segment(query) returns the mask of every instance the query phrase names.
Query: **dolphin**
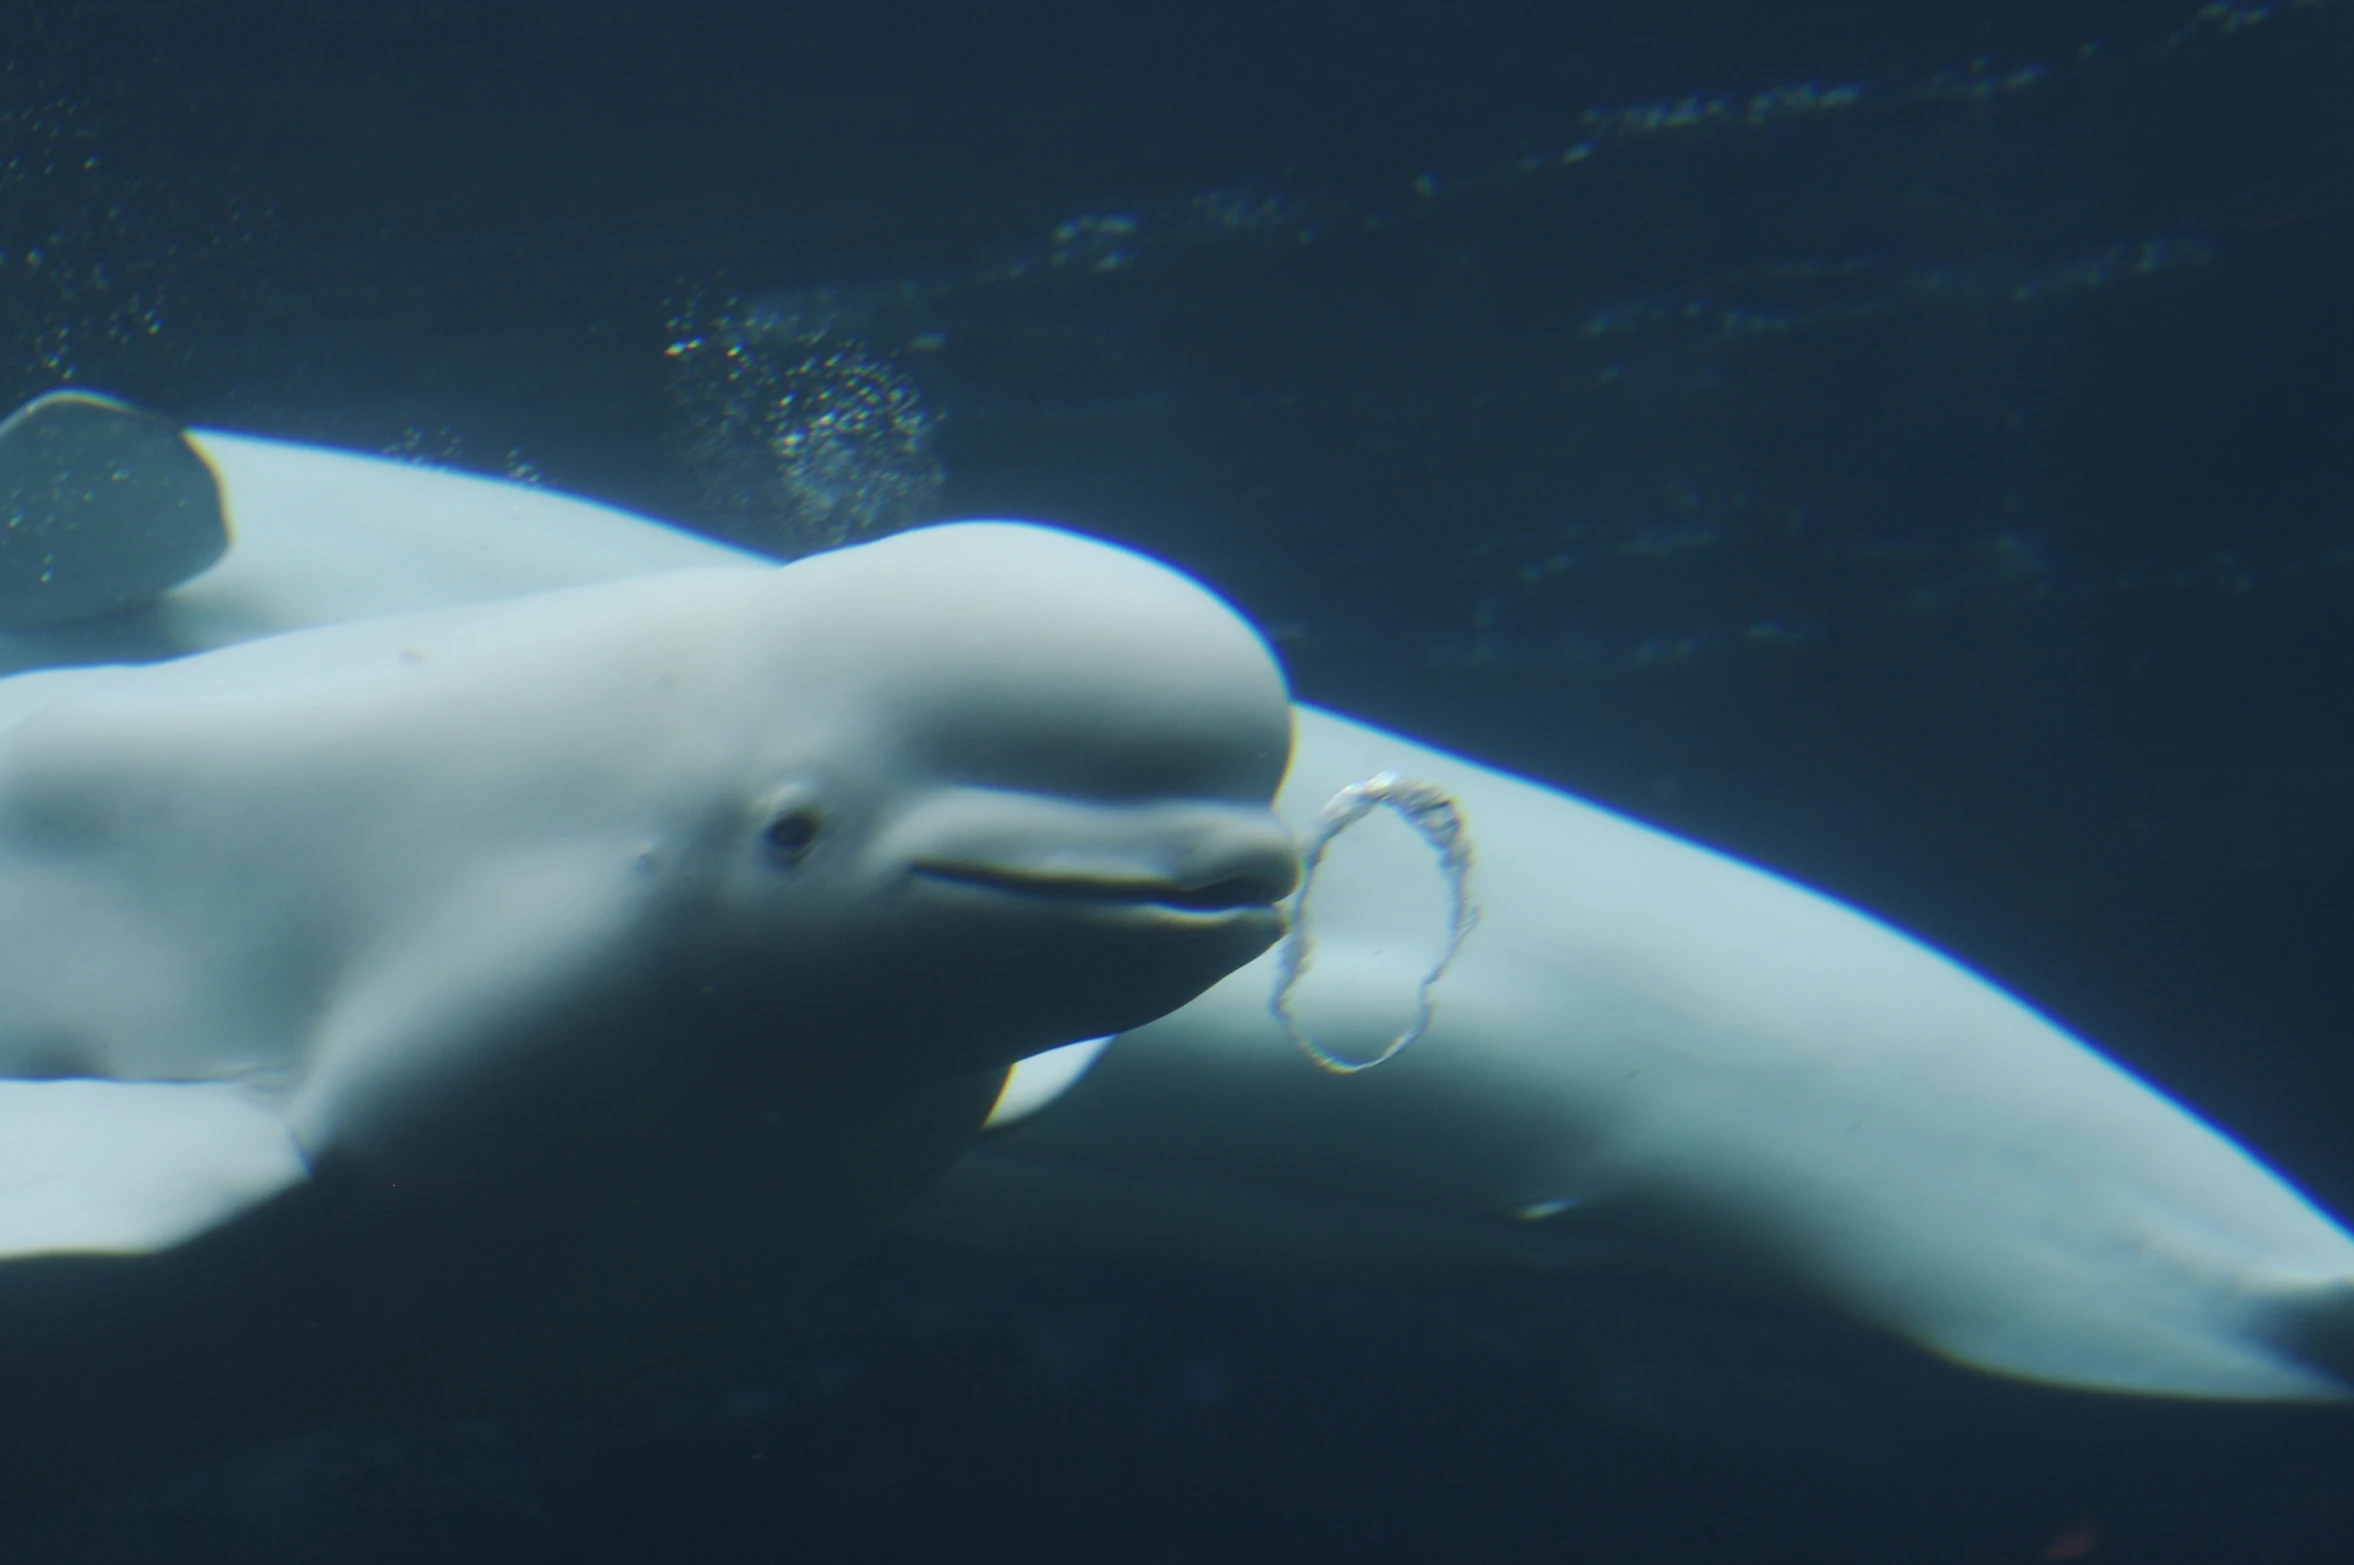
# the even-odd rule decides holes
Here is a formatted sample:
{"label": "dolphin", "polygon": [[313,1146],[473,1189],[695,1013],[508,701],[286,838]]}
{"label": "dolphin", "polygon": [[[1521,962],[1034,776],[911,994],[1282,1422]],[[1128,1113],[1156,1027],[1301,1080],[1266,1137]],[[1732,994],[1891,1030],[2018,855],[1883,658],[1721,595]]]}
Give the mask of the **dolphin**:
{"label": "dolphin", "polygon": [[[1652,1269],[1799,1295],[1971,1368],[2064,1386],[2217,1399],[2339,1400],[2354,1381],[2354,1239],[2254,1156],[1982,976],[1834,898],[1549,789],[1307,705],[1294,706],[1294,757],[1278,808],[1305,835],[1339,794],[1391,774],[1452,802],[1472,850],[1467,927],[1451,929],[1448,879],[1429,845],[1382,812],[1335,837],[1305,920],[1316,941],[1289,1002],[1306,1040],[1350,1063],[1379,1057],[1430,1003],[1425,1034],[1377,1068],[1338,1074],[1295,1046],[1276,1007],[1286,956],[1268,955],[1153,1025],[1026,1058],[1004,1080],[987,1135],[911,1214],[915,1231],[970,1244],[1326,1275],[1425,1275],[1509,1266]],[[239,542],[216,567],[164,593],[150,617],[177,646],[429,601],[473,602],[529,587],[671,568],[682,551],[751,569],[759,561],[588,501],[344,454],[200,431],[181,435],[227,492]],[[204,596],[226,571],[245,586]]]}
{"label": "dolphin", "polygon": [[[227,508],[203,501],[221,453],[99,398],[38,404],[0,433],[0,489],[15,515],[0,546],[0,607],[21,672],[0,682],[0,1509],[56,1502],[329,1420],[559,1408],[644,1390],[726,1353],[877,1231],[966,1145],[1017,1056],[1140,1025],[1191,998],[1277,938],[1296,855],[1269,803],[1289,753],[1289,697],[1260,637],[1205,589],[1140,555],[1049,528],[988,521],[923,529],[783,567],[751,568],[652,531],[629,571],[500,573],[499,504],[441,511],[442,536],[486,591],[419,608],[409,574],[339,561],[378,617],[350,618],[356,599],[305,598],[335,622],[298,630],[273,608],[302,557],[267,546],[289,515],[230,481]],[[569,559],[597,548],[596,516],[559,504]]]}

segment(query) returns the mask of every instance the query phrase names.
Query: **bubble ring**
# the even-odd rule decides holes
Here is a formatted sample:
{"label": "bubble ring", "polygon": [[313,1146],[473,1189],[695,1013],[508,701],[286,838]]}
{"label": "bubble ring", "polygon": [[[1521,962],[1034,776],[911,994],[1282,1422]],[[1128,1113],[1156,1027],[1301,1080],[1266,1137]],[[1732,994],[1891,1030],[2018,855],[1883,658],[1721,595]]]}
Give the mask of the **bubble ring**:
{"label": "bubble ring", "polygon": [[[1320,808],[1302,851],[1302,874],[1290,928],[1277,948],[1275,982],[1268,1009],[1293,1043],[1319,1067],[1336,1075],[1353,1075],[1392,1059],[1428,1031],[1436,1010],[1431,991],[1453,963],[1480,916],[1469,887],[1473,852],[1460,807],[1454,798],[1435,785],[1384,772],[1340,790]],[[1447,944],[1439,959],[1417,984],[1415,1013],[1410,1025],[1370,1059],[1352,1060],[1324,1048],[1297,1020],[1289,1008],[1291,994],[1314,960],[1309,908],[1315,877],[1329,846],[1341,833],[1381,806],[1392,809],[1436,851],[1449,889]]]}

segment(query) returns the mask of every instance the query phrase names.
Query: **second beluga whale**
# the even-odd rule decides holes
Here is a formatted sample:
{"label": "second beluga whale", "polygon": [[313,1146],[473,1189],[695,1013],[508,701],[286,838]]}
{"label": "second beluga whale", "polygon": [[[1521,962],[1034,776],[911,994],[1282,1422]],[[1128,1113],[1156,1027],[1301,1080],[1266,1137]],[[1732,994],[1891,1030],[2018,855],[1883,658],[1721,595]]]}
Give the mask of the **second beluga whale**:
{"label": "second beluga whale", "polygon": [[[1018,1065],[987,1137],[916,1207],[909,1224],[931,1237],[1019,1252],[1113,1256],[1304,1277],[1421,1278],[1510,1270],[1662,1273],[1809,1301],[1976,1369],[2084,1389],[2251,1400],[2338,1401],[2354,1393],[2354,1235],[2229,1139],[1996,986],[1917,940],[1804,887],[1584,802],[1346,718],[1302,706],[1280,810],[1306,836],[1333,798],[1371,778],[1409,778],[1458,812],[1471,843],[1470,927],[1432,988],[1427,1032],[1374,1067],[1336,1075],[1299,1047],[1270,1003],[1285,975],[1280,951],[1261,958],[1191,1004],[1106,1046],[1084,1043]],[[1416,989],[1448,955],[1447,889],[1429,844],[1383,813],[1335,837],[1311,895],[1309,956],[1286,1005],[1315,1054],[1351,1064],[1378,1059],[1416,1020]]]}

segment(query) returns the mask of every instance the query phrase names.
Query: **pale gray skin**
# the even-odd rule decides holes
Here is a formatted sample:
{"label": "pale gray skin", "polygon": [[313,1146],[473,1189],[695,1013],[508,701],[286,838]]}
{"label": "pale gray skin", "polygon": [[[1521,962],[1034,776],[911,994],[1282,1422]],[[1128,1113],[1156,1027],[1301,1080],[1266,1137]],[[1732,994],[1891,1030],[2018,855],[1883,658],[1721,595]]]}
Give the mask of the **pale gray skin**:
{"label": "pale gray skin", "polygon": [[0,1505],[52,1504],[329,1419],[559,1407],[639,1390],[727,1351],[877,1229],[964,1146],[1013,1058],[1164,1014],[1267,946],[1295,872],[1290,837],[1268,806],[1287,759],[1290,717],[1283,682],[1256,636],[1208,593],[1138,556],[1042,528],[977,523],[929,530],[770,571],[696,570],[274,637],[149,668],[46,671],[0,682],[0,1127],[0,1205]]}

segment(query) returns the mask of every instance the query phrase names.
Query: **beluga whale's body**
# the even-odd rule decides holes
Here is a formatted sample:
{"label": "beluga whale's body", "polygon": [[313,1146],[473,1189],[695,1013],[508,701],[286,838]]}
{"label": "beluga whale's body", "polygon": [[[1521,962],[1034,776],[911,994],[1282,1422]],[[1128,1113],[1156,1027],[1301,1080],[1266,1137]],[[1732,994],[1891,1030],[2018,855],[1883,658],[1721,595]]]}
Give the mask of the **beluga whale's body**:
{"label": "beluga whale's body", "polygon": [[[0,682],[0,1502],[49,1503],[331,1418],[552,1407],[643,1388],[727,1350],[878,1229],[963,1147],[1017,1056],[1138,1025],[1182,1003],[1271,942],[1294,870],[1289,836],[1268,808],[1289,748],[1286,692],[1258,637],[1197,585],[1128,552],[1036,526],[984,522],[922,530],[778,569],[689,568],[281,634],[151,665],[48,666]],[[16,650],[168,640],[169,601],[46,622],[17,601]],[[185,613],[221,615],[229,595],[191,590]]]}

